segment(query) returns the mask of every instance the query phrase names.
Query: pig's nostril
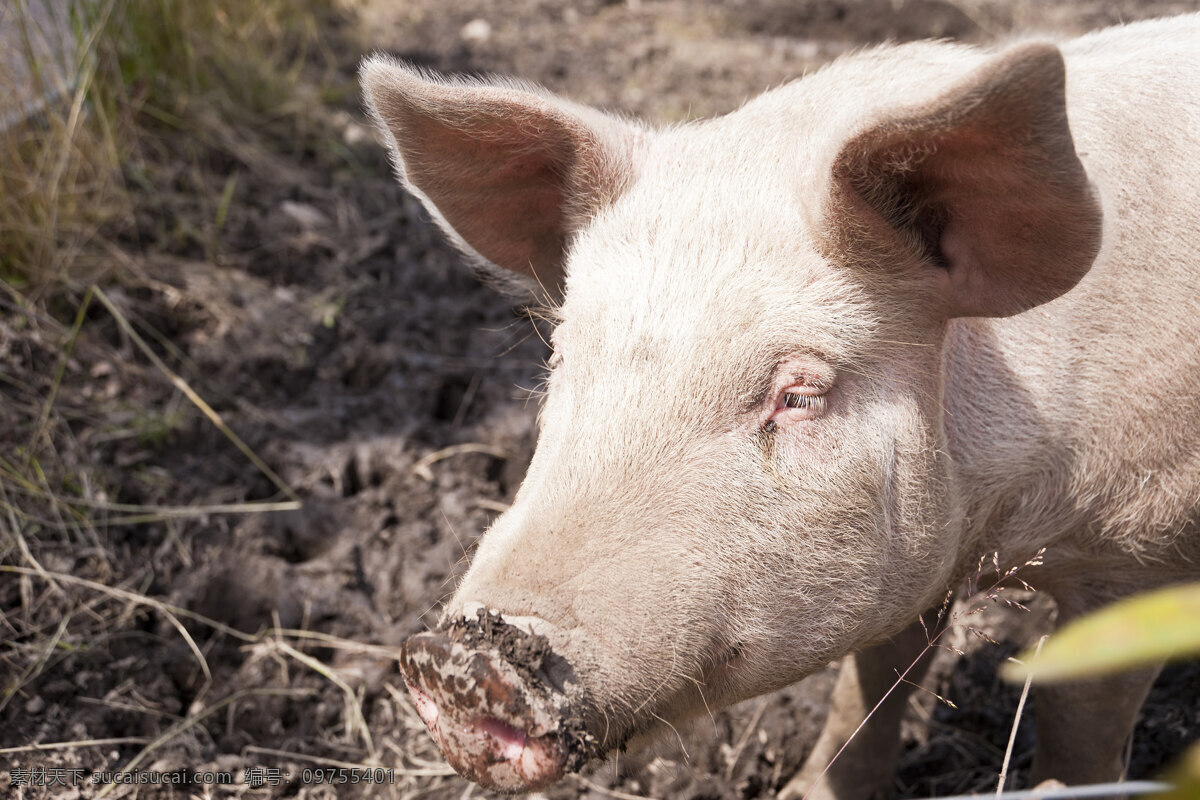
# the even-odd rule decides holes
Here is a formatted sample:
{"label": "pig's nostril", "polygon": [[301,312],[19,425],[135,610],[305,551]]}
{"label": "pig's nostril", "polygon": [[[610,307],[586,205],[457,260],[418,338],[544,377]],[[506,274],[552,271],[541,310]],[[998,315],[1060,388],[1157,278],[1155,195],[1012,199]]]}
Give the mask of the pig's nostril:
{"label": "pig's nostril", "polygon": [[506,761],[515,762],[519,760],[524,750],[527,737],[525,732],[494,718],[484,718],[477,722],[475,727],[481,733],[495,743],[497,754]]}
{"label": "pig's nostril", "polygon": [[[545,685],[541,676],[533,674],[550,651],[544,638],[520,630],[498,617],[484,615],[473,624],[465,621],[447,629],[414,635],[404,643],[399,664],[418,715],[428,728],[445,758],[458,772],[486,787],[506,792],[538,790],[560,778],[571,762],[575,769],[585,758],[587,742],[564,737],[564,731],[573,736],[575,728],[564,729],[566,700]],[[518,656],[515,660],[499,651],[505,645]]]}

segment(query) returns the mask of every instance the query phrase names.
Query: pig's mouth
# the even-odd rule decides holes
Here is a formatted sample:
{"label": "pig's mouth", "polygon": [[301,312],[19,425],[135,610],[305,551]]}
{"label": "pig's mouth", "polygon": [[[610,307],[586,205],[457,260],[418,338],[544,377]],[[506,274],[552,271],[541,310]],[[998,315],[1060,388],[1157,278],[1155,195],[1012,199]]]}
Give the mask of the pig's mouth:
{"label": "pig's mouth", "polygon": [[474,619],[460,618],[436,631],[419,634],[406,641],[401,654],[401,669],[417,710],[450,765],[460,774],[490,789],[508,792],[539,790],[599,755],[599,743],[586,731],[583,721],[550,673],[551,662],[555,657],[545,636],[533,635],[507,623],[498,615],[479,609]]}

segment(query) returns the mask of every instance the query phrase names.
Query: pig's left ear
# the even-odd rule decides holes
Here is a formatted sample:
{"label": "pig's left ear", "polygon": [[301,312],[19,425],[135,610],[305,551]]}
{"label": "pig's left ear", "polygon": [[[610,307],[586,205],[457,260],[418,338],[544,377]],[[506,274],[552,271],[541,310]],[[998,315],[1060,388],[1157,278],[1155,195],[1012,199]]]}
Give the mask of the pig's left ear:
{"label": "pig's left ear", "polygon": [[1101,213],[1074,147],[1066,114],[1064,62],[1057,48],[1048,44],[1027,44],[1002,53],[931,104],[875,121],[846,144],[835,159],[827,214],[830,250],[867,267],[887,270],[889,263],[917,260],[933,273],[945,316],[1009,316],[1055,298],[1072,288],[1089,269],[1100,247]]}
{"label": "pig's left ear", "polygon": [[363,62],[362,79],[368,104],[387,137],[399,177],[462,249],[500,267],[533,279],[551,299],[561,294],[565,253],[571,235],[594,213],[618,196],[630,179],[637,132],[631,125],[592,109],[568,103],[539,90],[513,83],[446,79],[379,56]]}

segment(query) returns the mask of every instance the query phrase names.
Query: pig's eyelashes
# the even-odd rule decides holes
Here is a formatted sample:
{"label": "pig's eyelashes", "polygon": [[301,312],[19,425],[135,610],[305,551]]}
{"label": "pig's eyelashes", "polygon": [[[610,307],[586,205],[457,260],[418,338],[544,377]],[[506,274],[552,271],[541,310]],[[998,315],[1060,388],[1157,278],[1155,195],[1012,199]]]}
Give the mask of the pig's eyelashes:
{"label": "pig's eyelashes", "polygon": [[823,410],[825,399],[823,396],[817,396],[805,394],[788,392],[783,395],[783,406],[790,408],[818,411]]}
{"label": "pig's eyelashes", "polygon": [[824,415],[827,407],[827,398],[824,390],[809,386],[794,386],[784,391],[778,396],[773,413],[764,428],[768,433],[774,431],[777,424],[789,422],[812,420]]}

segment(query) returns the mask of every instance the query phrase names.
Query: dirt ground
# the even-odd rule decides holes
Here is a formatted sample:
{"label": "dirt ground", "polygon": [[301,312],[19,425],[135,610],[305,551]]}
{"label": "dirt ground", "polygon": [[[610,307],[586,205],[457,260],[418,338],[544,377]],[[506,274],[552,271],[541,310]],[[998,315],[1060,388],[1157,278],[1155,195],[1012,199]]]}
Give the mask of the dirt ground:
{"label": "dirt ground", "polygon": [[[490,796],[448,772],[404,694],[391,647],[431,624],[483,531],[512,498],[533,452],[537,386],[548,351],[528,316],[474,278],[410,199],[399,191],[351,90],[344,84],[316,89],[329,146],[210,169],[244,169],[216,256],[187,243],[138,251],[138,241],[163,242],[172,208],[140,208],[126,233],[139,277],[107,288],[108,295],[152,345],[304,501],[303,510],[111,524],[99,540],[62,530],[26,531],[43,573],[0,574],[4,687],[20,679],[20,690],[0,706],[0,795],[17,798],[99,796],[96,786],[23,786],[13,777],[29,769],[186,771],[193,786],[113,788],[113,797],[465,798]],[[1075,33],[1112,23],[1200,8],[1200,2],[853,0],[580,0],[366,0],[337,42],[359,41],[361,52],[338,53],[347,82],[361,53],[379,49],[440,71],[495,72],[533,80],[578,100],[666,122],[710,116],[865,43],[936,36],[987,44],[1027,30]],[[88,495],[109,503],[180,506],[284,500],[276,486],[163,378],[99,304],[92,304],[60,391],[80,457],[92,460],[103,480]],[[651,749],[592,766],[544,793],[547,798],[770,798],[800,764],[822,723],[832,670],[782,692],[713,715]],[[1031,616],[994,610],[980,623],[1001,645],[958,632],[967,659],[940,658],[931,690],[913,701],[896,787],[897,797],[928,797],[994,789],[1019,690],[998,682],[993,668],[1051,613],[1037,597]],[[1131,777],[1151,776],[1200,732],[1200,669],[1179,665],[1163,673],[1134,738]],[[29,336],[14,317],[0,320],[0,368],[47,392],[59,342]],[[336,786],[303,771],[351,765],[392,768],[381,782]],[[1032,725],[1021,724],[1013,769],[1018,783],[1031,758]],[[246,768],[282,769],[294,779],[250,789]],[[17,657],[33,631],[52,642],[31,665]],[[201,773],[234,772],[233,786],[200,787]],[[132,593],[94,591],[54,576],[76,576]],[[133,598],[148,597],[192,613],[187,617]],[[86,741],[101,743],[36,750],[30,745]],[[67,587],[83,601],[64,606]]]}

